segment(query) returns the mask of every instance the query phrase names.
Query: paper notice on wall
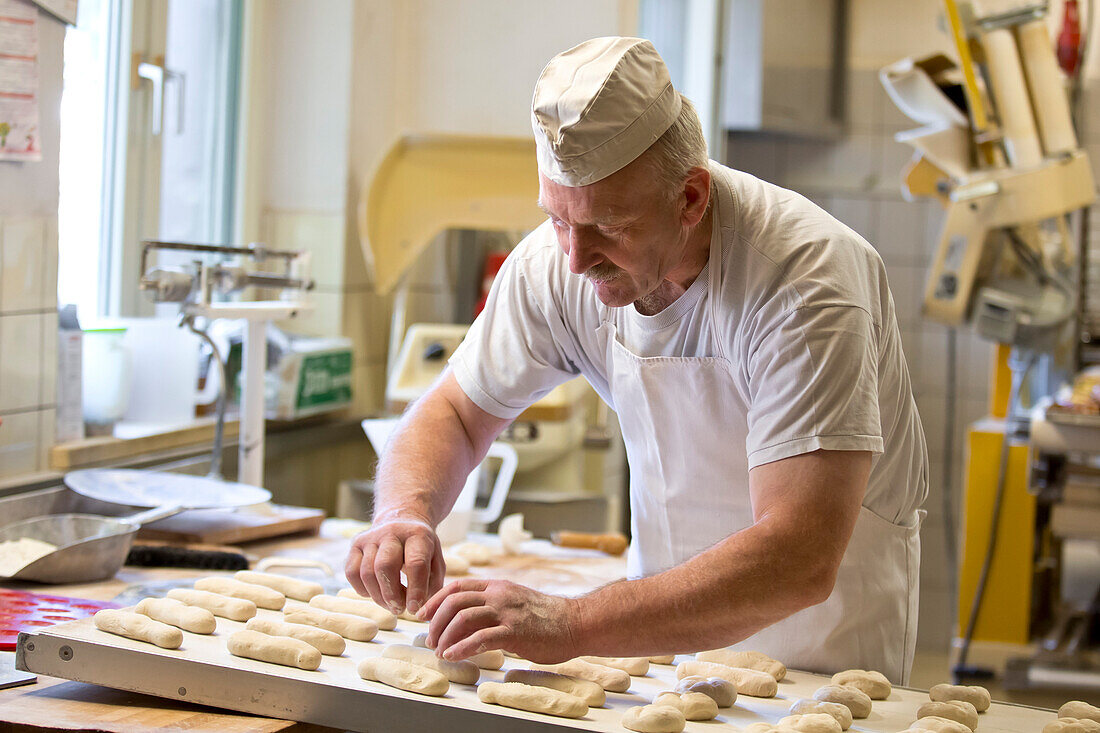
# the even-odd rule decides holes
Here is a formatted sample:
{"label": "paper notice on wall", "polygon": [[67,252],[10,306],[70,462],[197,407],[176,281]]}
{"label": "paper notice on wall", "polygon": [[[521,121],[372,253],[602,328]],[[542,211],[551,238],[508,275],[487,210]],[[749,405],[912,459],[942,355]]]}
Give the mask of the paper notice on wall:
{"label": "paper notice on wall", "polygon": [[23,161],[41,161],[38,97],[38,11],[36,6],[24,0],[0,0],[0,160]]}

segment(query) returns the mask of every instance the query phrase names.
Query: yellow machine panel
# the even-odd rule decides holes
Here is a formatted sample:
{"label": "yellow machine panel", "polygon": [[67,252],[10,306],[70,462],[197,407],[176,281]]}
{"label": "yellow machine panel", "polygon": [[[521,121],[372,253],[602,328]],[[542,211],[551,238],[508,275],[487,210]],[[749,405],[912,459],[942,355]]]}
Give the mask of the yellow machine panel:
{"label": "yellow machine panel", "polygon": [[[1011,444],[998,541],[981,610],[973,640],[1026,644],[1029,640],[1029,628],[1034,545],[1035,499],[1027,490],[1028,450],[1026,442],[1022,440]],[[998,475],[1004,423],[999,420],[988,419],[973,424],[968,431],[966,485],[964,495],[962,553],[959,584],[959,608],[956,635],[961,637],[968,618],[989,540]]]}

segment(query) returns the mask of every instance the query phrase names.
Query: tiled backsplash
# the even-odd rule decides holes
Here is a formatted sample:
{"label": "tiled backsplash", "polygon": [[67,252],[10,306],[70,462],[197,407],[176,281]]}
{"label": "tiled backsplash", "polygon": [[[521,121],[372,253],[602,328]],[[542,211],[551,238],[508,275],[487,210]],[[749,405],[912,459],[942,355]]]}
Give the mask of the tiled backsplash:
{"label": "tiled backsplash", "polygon": [[0,219],[0,419],[0,480],[48,470],[48,452],[53,443],[56,397],[57,348],[56,276],[57,270],[57,222],[55,217],[27,217],[7,216]]}

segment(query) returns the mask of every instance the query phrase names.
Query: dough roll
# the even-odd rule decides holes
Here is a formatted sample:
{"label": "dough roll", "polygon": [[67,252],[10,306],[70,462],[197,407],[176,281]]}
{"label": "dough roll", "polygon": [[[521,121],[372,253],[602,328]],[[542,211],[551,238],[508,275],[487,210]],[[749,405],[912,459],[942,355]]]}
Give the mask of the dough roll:
{"label": "dough roll", "polygon": [[602,707],[606,702],[606,694],[603,688],[598,684],[589,680],[564,675],[549,671],[528,669],[510,669],[505,673],[504,682],[515,682],[554,689],[574,696],[584,700],[589,707]]}
{"label": "dough roll", "polygon": [[655,705],[633,706],[625,712],[622,719],[622,725],[627,729],[641,733],[679,733],[684,730],[686,723],[684,715],[677,709],[673,707]]}
{"label": "dough roll", "polygon": [[244,630],[232,634],[227,641],[227,647],[230,653],[236,656],[312,671],[319,668],[321,660],[321,654],[316,648],[305,642],[295,638],[270,636],[255,630]]}
{"label": "dough roll", "polygon": [[392,630],[396,628],[397,618],[394,614],[369,600],[359,600],[327,595],[319,595],[310,599],[309,605],[318,609],[333,612],[358,616],[372,620],[380,630]]}
{"label": "dough roll", "polygon": [[145,615],[157,621],[197,634],[212,634],[216,628],[216,620],[214,614],[207,609],[196,606],[187,605],[181,601],[169,598],[145,598],[140,601],[134,609],[136,613]]}
{"label": "dough roll", "polygon": [[681,693],[673,691],[667,691],[659,694],[655,697],[652,704],[668,706],[678,709],[688,721],[713,720],[718,715],[719,709],[715,700],[706,694],[699,692],[689,692]]}
{"label": "dough roll", "polygon": [[929,696],[932,701],[944,702],[954,700],[966,701],[973,705],[976,711],[980,713],[988,709],[991,703],[991,695],[985,687],[973,685],[974,686],[954,685],[942,683],[934,686],[929,690]]}
{"label": "dough roll", "polygon": [[732,667],[716,663],[696,661],[684,661],[677,666],[677,678],[681,679],[688,676],[720,677],[729,681],[737,688],[738,693],[755,697],[771,698],[777,694],[778,685],[774,677],[767,673],[752,669]]}
{"label": "dough roll", "polygon": [[831,679],[831,684],[853,687],[860,690],[866,694],[873,700],[884,700],[888,698],[892,690],[891,684],[882,672],[854,669],[835,673]]}
{"label": "dough roll", "polygon": [[625,692],[629,689],[631,681],[629,675],[624,671],[578,659],[573,659],[563,663],[547,665],[531,663],[529,669],[547,671],[588,680],[600,685],[603,689],[613,692]]}
{"label": "dough roll", "polygon": [[649,659],[646,657],[631,657],[627,658],[613,657],[585,656],[578,657],[585,661],[610,667],[621,670],[632,676],[645,676],[649,670]]}
{"label": "dough roll", "polygon": [[778,682],[784,679],[787,670],[784,664],[760,652],[752,651],[737,651],[726,648],[698,652],[695,656],[696,661],[717,663],[732,667],[752,669],[768,673]]}
{"label": "dough roll", "polygon": [[245,599],[234,598],[207,591],[178,588],[168,591],[167,597],[189,605],[206,609],[215,615],[235,621],[245,621],[255,616],[257,612],[257,607],[253,602]]}
{"label": "dough roll", "polygon": [[285,604],[286,596],[280,592],[264,586],[247,583],[232,578],[218,577],[210,577],[196,580],[193,588],[236,598],[245,599],[252,602],[259,608],[275,610],[281,610]]}
{"label": "dough roll", "polygon": [[296,611],[285,615],[285,622],[292,624],[303,624],[327,630],[336,633],[345,638],[356,641],[370,641],[377,635],[378,627],[373,621],[364,617],[324,611],[317,609],[305,609],[300,611]]}
{"label": "dough roll", "polygon": [[398,689],[434,696],[444,696],[449,688],[449,682],[445,675],[435,670],[397,659],[378,657],[367,657],[358,664],[357,671],[361,678],[379,682]]}
{"label": "dough roll", "polygon": [[383,658],[396,659],[433,669],[445,675],[450,682],[468,685],[476,685],[480,677],[480,670],[474,663],[464,660],[455,662],[439,658],[432,650],[403,644],[392,644],[385,647],[382,654]]}
{"label": "dough roll", "polygon": [[344,638],[335,632],[311,625],[283,622],[271,619],[253,618],[247,622],[246,629],[266,634],[270,636],[287,637],[297,639],[311,645],[324,655],[339,656],[344,653],[346,646]]}
{"label": "dough roll", "polygon": [[495,704],[511,708],[569,718],[580,718],[588,713],[588,705],[580,698],[553,688],[523,684],[519,682],[486,682],[478,685],[477,692],[480,701],[490,704]]}
{"label": "dough roll", "polygon": [[180,629],[153,619],[145,615],[130,611],[111,609],[97,611],[92,620],[97,629],[120,636],[153,644],[166,649],[177,649],[182,645],[183,635]]}
{"label": "dough roll", "polygon": [[233,578],[245,583],[263,586],[282,593],[286,598],[307,602],[313,597],[323,593],[322,584],[282,575],[243,570],[235,573]]}
{"label": "dough roll", "polygon": [[[503,667],[505,656],[504,652],[500,650],[488,650],[468,657],[466,661],[470,661],[482,669],[491,670],[498,670]],[[412,645],[416,647],[427,648],[426,642],[428,634],[424,631],[415,635],[412,641]]]}

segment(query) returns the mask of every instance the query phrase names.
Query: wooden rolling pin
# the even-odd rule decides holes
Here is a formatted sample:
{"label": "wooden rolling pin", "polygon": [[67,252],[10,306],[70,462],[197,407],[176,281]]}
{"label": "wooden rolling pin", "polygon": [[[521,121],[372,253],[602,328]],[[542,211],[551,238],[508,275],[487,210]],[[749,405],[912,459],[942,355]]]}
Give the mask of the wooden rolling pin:
{"label": "wooden rolling pin", "polygon": [[627,549],[629,542],[625,535],[618,533],[592,533],[563,530],[551,532],[551,542],[557,546],[591,549],[597,549],[610,555],[619,556]]}

